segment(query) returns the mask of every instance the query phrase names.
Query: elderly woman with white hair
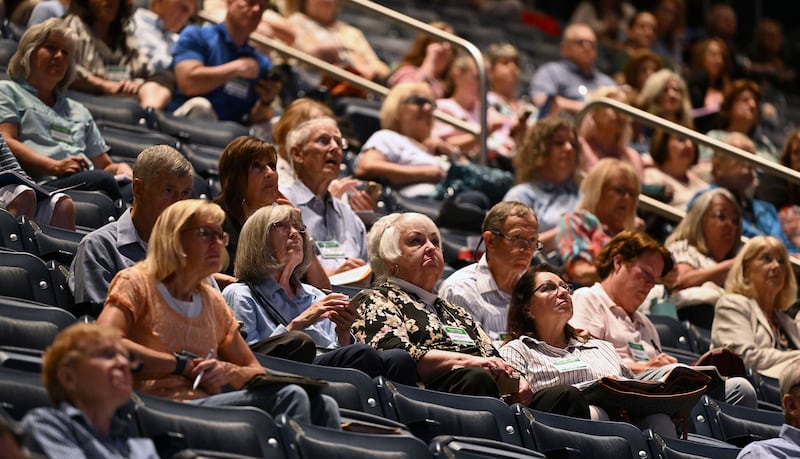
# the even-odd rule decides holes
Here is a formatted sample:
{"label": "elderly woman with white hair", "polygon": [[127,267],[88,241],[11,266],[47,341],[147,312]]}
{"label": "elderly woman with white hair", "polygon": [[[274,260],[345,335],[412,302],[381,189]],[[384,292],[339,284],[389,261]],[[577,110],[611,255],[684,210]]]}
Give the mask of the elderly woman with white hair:
{"label": "elderly woman with white hair", "polygon": [[243,225],[233,274],[240,280],[224,289],[223,295],[242,326],[241,330],[251,346],[263,340],[292,331],[302,331],[309,335],[323,352],[313,358],[313,364],[358,369],[373,377],[382,375],[391,380],[409,385],[416,384],[414,363],[404,350],[391,349],[380,353],[371,347],[357,342],[351,332],[351,326],[357,318],[357,311],[349,304],[349,297],[340,293],[324,293],[313,286],[301,283],[300,279],[315,257],[312,244],[298,209],[287,205],[260,207]]}
{"label": "elderly woman with white hair", "polygon": [[[444,266],[439,229],[427,216],[415,213],[385,215],[374,224],[369,235],[370,262],[376,277],[376,286],[353,299],[359,310],[359,318],[353,326],[357,338],[378,349],[405,349],[416,362],[419,379],[427,388],[446,392],[497,397],[501,396],[498,384],[501,380],[518,377],[511,366],[500,357],[489,337],[464,308],[441,299],[434,293],[435,286],[442,274]],[[539,409],[588,418],[588,406],[582,396],[572,388],[561,386],[533,396],[524,379],[519,379],[518,400],[526,405],[532,404]]]}

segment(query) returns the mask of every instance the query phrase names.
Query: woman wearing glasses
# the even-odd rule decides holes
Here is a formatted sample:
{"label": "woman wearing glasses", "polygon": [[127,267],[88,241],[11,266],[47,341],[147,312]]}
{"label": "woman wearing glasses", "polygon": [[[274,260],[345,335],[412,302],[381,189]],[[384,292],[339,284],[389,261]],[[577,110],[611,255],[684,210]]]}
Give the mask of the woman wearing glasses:
{"label": "woman wearing glasses", "polygon": [[734,260],[725,284],[726,293],[720,297],[716,304],[711,336],[713,348],[726,347],[741,355],[746,365],[763,374],[776,378],[788,363],[800,358],[800,327],[797,316],[793,317],[787,310],[797,301],[797,284],[786,248],[778,239],[770,236],[757,236],[747,242]]}
{"label": "woman wearing glasses", "polygon": [[[513,365],[526,380],[534,393],[540,390],[560,384],[577,384],[608,376],[617,376],[634,379],[634,374],[623,364],[611,343],[598,339],[592,339],[579,336],[574,328],[567,323],[573,316],[572,287],[561,279],[556,271],[546,265],[538,265],[527,270],[515,285],[508,313],[508,333],[500,352],[504,359]],[[675,428],[667,415],[655,414],[631,421],[641,428],[652,427],[663,435],[675,436]],[[590,405],[591,419],[609,420],[609,416],[602,408]]]}
{"label": "woman wearing glasses", "polygon": [[643,222],[636,215],[640,184],[639,178],[633,166],[628,162],[612,158],[603,158],[587,175],[582,182],[580,189],[582,196],[575,210],[564,215],[558,227],[555,243],[562,260],[564,270],[570,281],[582,285],[590,285],[600,279],[595,263],[595,259],[606,244],[617,234],[626,229],[643,229]]}
{"label": "woman wearing glasses", "polygon": [[[658,379],[678,361],[675,357],[661,351],[661,342],[655,325],[639,308],[655,284],[673,268],[673,259],[664,247],[644,232],[624,231],[613,237],[598,255],[595,264],[601,280],[590,287],[579,288],[573,295],[574,315],[569,323],[576,328],[584,330],[594,337],[611,343],[622,361],[637,377],[647,379]],[[724,387],[712,388],[709,395],[733,404],[756,407],[756,396],[753,388],[745,378],[727,378]]]}
{"label": "woman wearing glasses", "polygon": [[431,136],[433,124],[433,112],[436,107],[433,93],[426,82],[402,83],[393,87],[385,98],[380,111],[381,129],[373,134],[364,144],[355,166],[355,175],[360,178],[387,181],[404,197],[432,197],[436,191],[436,185],[445,177],[450,159],[456,160],[460,157],[457,150],[442,140]]}
{"label": "woman wearing glasses", "polygon": [[366,345],[357,343],[350,328],[357,317],[357,312],[347,296],[339,293],[326,294],[314,287],[300,282],[300,278],[308,267],[315,255],[299,210],[287,205],[264,207],[256,211],[243,226],[234,272],[240,282],[227,286],[222,294],[242,326],[247,342],[256,349],[260,341],[291,331],[302,331],[309,335],[323,352],[312,359],[315,364],[358,369],[373,377],[383,375],[394,381],[412,385],[416,383],[414,363],[406,352],[392,349],[381,353]]}
{"label": "woman wearing glasses", "polygon": [[555,249],[555,239],[559,224],[563,215],[576,209],[579,201],[579,187],[575,177],[581,155],[572,121],[562,117],[545,117],[526,131],[521,147],[514,159],[515,185],[505,194],[504,201],[518,201],[530,206],[534,211],[538,220],[539,239],[544,245],[545,250],[550,251]]}
{"label": "woman wearing glasses", "polygon": [[135,388],[147,394],[204,405],[248,405],[260,408],[275,416],[283,412],[299,421],[339,428],[338,406],[334,400],[322,395],[310,395],[297,385],[278,385],[245,390],[247,384],[265,373],[239,332],[238,323],[219,291],[209,284],[209,276],[222,268],[227,261],[225,247],[229,236],[221,230],[225,214],[218,205],[202,200],[184,200],[171,205],[160,216],[153,227],[145,260],[118,273],[110,285],[107,300],[96,323],[121,331],[124,345],[143,359],[142,371],[135,375]]}

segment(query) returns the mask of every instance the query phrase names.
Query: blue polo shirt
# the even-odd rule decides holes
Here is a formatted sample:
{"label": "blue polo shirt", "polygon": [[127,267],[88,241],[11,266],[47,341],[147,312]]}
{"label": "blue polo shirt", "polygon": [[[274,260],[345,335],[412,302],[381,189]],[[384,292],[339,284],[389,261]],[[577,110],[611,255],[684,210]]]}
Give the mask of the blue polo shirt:
{"label": "blue polo shirt", "polygon": [[[201,61],[204,66],[218,66],[242,57],[252,57],[258,61],[260,69],[258,78],[250,80],[236,78],[204,95],[210,101],[220,120],[234,121],[241,122],[244,116],[249,113],[258,98],[253,89],[258,81],[272,66],[270,59],[262,54],[246,43],[240,47],[236,47],[223,22],[215,25],[203,26],[188,26],[182,31],[173,51],[173,59],[172,68],[174,72],[175,65],[185,60],[194,60]],[[189,99],[177,87],[168,110],[174,111]]]}

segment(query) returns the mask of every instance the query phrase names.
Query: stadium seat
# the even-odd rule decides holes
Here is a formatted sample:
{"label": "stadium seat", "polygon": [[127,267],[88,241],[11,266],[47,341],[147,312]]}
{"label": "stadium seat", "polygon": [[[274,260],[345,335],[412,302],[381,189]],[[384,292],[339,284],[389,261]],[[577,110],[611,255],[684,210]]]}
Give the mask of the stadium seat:
{"label": "stadium seat", "polygon": [[30,409],[45,406],[53,406],[46,391],[42,384],[40,375],[35,373],[27,372],[0,367],[0,406],[15,420],[20,421]]}
{"label": "stadium seat", "polygon": [[492,440],[470,437],[438,436],[431,441],[430,448],[434,458],[459,459],[511,459],[544,458],[543,454],[533,450]]}
{"label": "stadium seat", "polygon": [[43,350],[50,345],[59,331],[76,322],[76,318],[71,314],[63,309],[32,301],[0,295],[0,345],[39,350]]}
{"label": "stadium seat", "polygon": [[18,221],[11,213],[4,209],[0,209],[0,247],[2,247],[12,251],[24,251],[25,247]]}
{"label": "stadium seat", "polygon": [[721,440],[738,447],[742,447],[753,441],[777,437],[784,421],[783,414],[779,412],[749,408],[731,405],[713,400],[707,396],[703,396],[693,411],[693,419],[695,431],[699,434]]}

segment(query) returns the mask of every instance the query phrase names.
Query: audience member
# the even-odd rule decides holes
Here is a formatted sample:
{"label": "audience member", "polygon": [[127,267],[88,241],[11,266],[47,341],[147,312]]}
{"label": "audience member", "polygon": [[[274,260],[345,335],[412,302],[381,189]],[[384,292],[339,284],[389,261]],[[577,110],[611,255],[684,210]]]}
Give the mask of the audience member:
{"label": "audience member", "polygon": [[575,23],[568,26],[564,31],[561,46],[562,60],[545,63],[539,67],[533,77],[529,92],[534,104],[547,115],[563,111],[573,114],[578,112],[583,107],[586,96],[597,87],[615,85],[614,81],[608,76],[596,69],[595,64],[597,57],[597,40],[594,32],[588,25]]}
{"label": "audience member", "polygon": [[298,178],[293,184],[282,190],[286,197],[302,211],[303,219],[315,244],[320,262],[329,275],[338,273],[362,266],[367,258],[366,231],[363,221],[348,205],[331,195],[329,188],[331,182],[339,176],[343,150],[346,145],[337,126],[336,121],[331,118],[324,117],[306,121],[290,131],[287,137],[286,147]]}
{"label": "audience member", "polygon": [[[570,324],[576,328],[584,330],[594,337],[610,342],[625,365],[642,379],[657,379],[678,362],[676,358],[661,351],[661,343],[656,327],[648,317],[638,310],[655,284],[673,269],[673,259],[663,246],[643,232],[625,231],[615,236],[598,255],[595,264],[600,280],[590,287],[579,288],[573,295],[574,314]],[[755,408],[757,400],[755,390],[745,378],[738,377],[727,379],[724,383],[724,395],[711,388],[714,397],[730,403]]]}
{"label": "audience member", "polygon": [[63,329],[42,356],[42,380],[54,407],[41,407],[30,410],[23,420],[25,446],[32,452],[51,458],[62,457],[155,459],[159,457],[152,439],[135,437],[136,427],[132,412],[133,376],[131,355],[123,344],[121,333],[116,329],[91,323],[79,323]]}
{"label": "audience member", "polygon": [[[733,258],[741,247],[742,224],[741,211],[735,197],[725,188],[715,188],[699,196],[688,209],[685,216],[667,239],[665,245],[675,262],[675,275],[670,277],[667,286],[671,294],[669,300],[679,309],[687,306],[704,305],[711,307],[722,293],[725,279],[733,263]],[[707,315],[713,317],[713,311]]]}
{"label": "audience member", "polygon": [[493,205],[482,222],[482,237],[486,250],[477,263],[472,264],[458,270],[442,281],[438,291],[440,298],[452,304],[461,305],[474,319],[479,326],[494,340],[501,340],[506,332],[508,306],[513,288],[519,276],[530,266],[534,256],[540,248],[537,217],[533,210],[525,204],[518,202],[506,201]]}
{"label": "audience member", "polygon": [[[800,188],[797,183],[773,176],[766,180],[760,180],[756,192],[756,198],[772,203],[778,211],[780,221],[784,232],[796,246],[800,248]],[[780,164],[800,172],[800,129],[796,129],[788,134],[784,143],[780,160]]]}
{"label": "audience member", "polygon": [[109,285],[118,272],[144,260],[153,226],[163,210],[173,203],[190,197],[194,171],[188,160],[178,151],[166,144],[145,148],[137,157],[134,167],[132,188],[134,197],[133,206],[128,209],[116,220],[86,235],[79,245],[70,269],[70,285],[76,303],[88,303],[94,316],[98,315],[107,295]]}
{"label": "audience member", "polygon": [[716,304],[711,334],[712,348],[727,348],[741,356],[747,366],[764,375],[777,378],[784,367],[800,357],[800,329],[796,318],[789,314],[788,309],[797,301],[797,284],[785,246],[776,238],[768,236],[755,236],[747,242],[736,257],[726,279],[725,286],[726,293],[720,297]]}
{"label": "audience member", "polygon": [[[773,205],[768,202],[750,197],[755,181],[755,172],[753,166],[748,162],[730,157],[721,153],[716,153],[713,158],[711,170],[713,179],[708,189],[700,191],[693,199],[710,189],[719,187],[727,189],[735,196],[742,211],[743,227],[743,236],[752,237],[759,235],[771,235],[782,241],[790,252],[794,253],[799,251],[782,230],[777,211]],[[724,141],[732,146],[750,153],[755,154],[755,146],[749,138],[740,132],[732,132],[725,137]]]}
{"label": "audience member", "polygon": [[294,46],[300,50],[333,64],[352,71],[369,80],[382,81],[389,75],[389,67],[377,55],[362,32],[357,28],[338,19],[340,7],[338,0],[295,0],[296,7],[290,8],[289,22],[294,26],[296,34]]}
{"label": "audience member", "polygon": [[778,438],[755,441],[748,444],[739,452],[737,459],[765,458],[790,458],[800,455],[800,419],[800,394],[797,393],[800,386],[800,363],[796,360],[784,368],[779,379],[781,397],[781,403],[785,419]]}
{"label": "audience member", "polygon": [[[637,107],[649,113],[684,126],[688,128],[694,128],[690,101],[686,84],[682,77],[674,71],[665,68],[655,72],[646,80],[635,103]],[[650,145],[653,133],[653,128],[635,123],[634,128],[634,141],[642,151],[647,151]]]}
{"label": "audience member", "polygon": [[555,250],[555,239],[559,223],[565,213],[575,210],[579,201],[579,186],[576,178],[576,174],[580,160],[579,153],[579,145],[576,140],[572,121],[561,117],[546,117],[528,129],[518,154],[514,160],[514,168],[516,185],[508,191],[503,199],[507,201],[518,201],[530,207],[537,215],[539,238],[547,252]]}
{"label": "audience member", "polygon": [[173,51],[173,67],[177,88],[168,109],[177,115],[205,119],[233,121],[251,125],[267,123],[274,114],[271,105],[283,86],[268,73],[272,66],[270,59],[253,48],[248,42],[249,35],[256,30],[261,20],[261,14],[267,8],[268,0],[227,0],[227,11],[223,22],[205,26],[188,26],[182,31]]}
{"label": "audience member", "polygon": [[459,156],[456,150],[440,139],[431,136],[433,121],[433,111],[436,105],[432,91],[426,83],[402,83],[392,88],[382,104],[380,113],[381,129],[373,134],[364,144],[355,164],[355,176],[364,179],[379,179],[387,182],[396,188],[397,192],[406,197],[432,197],[436,191],[436,185],[445,177],[449,158],[457,159]]}
{"label": "audience member", "polygon": [[[629,145],[632,139],[632,131],[631,120],[627,115],[612,108],[600,107],[587,112],[579,128],[579,140],[581,147],[581,169],[584,174],[592,170],[601,159],[608,158],[620,159],[632,165],[638,176],[641,180],[643,173],[644,165],[640,154]],[[628,104],[626,95],[622,88],[614,86],[596,88],[589,96],[589,100],[594,100],[605,97]]]}
{"label": "audience member", "polygon": [[582,0],[576,6],[569,21],[570,24],[576,23],[585,24],[592,28],[599,41],[599,46],[613,51],[622,47],[626,36],[626,27],[636,13],[635,7],[627,1],[621,0]]}
{"label": "audience member", "polygon": [[[647,11],[639,11],[630,17],[627,23],[627,35],[625,39],[624,46],[620,49],[615,51],[611,54],[609,66],[609,72],[618,84],[634,84],[633,78],[628,82],[623,74],[628,62],[632,57],[652,53],[654,64],[658,64],[656,70],[662,66],[661,58],[654,54],[651,50],[655,42],[657,25],[655,17],[653,14]],[[641,84],[637,87],[641,88]]]}
{"label": "audience member", "polygon": [[75,206],[71,198],[63,193],[55,193],[49,196],[34,189],[35,183],[31,177],[24,171],[0,134],[0,175],[9,172],[17,175],[20,183],[12,183],[0,186],[0,207],[4,208],[16,218],[23,216],[41,223],[72,230],[76,229],[76,213]]}
{"label": "audience member", "polygon": [[[465,54],[456,58],[450,68],[448,76],[448,97],[436,100],[436,109],[467,123],[476,129],[480,129],[481,110],[484,110],[480,97],[477,66],[472,56]],[[512,134],[519,124],[518,116],[499,114],[490,103],[487,109],[487,145],[490,157],[510,159],[515,154],[516,146]],[[479,137],[447,123],[436,121],[433,126],[432,137],[439,138],[472,159],[476,159],[480,152]]]}
{"label": "audience member", "polygon": [[36,180],[54,188],[76,186],[81,189],[103,191],[115,200],[123,197],[114,175],[130,178],[132,171],[126,163],[114,163],[108,153],[109,148],[102,137],[89,111],[82,105],[67,97],[65,93],[75,74],[75,40],[72,33],[60,19],[51,19],[32,27],[26,31],[9,63],[8,72],[10,80],[0,81],[0,133],[26,172]]}
{"label": "audience member", "polygon": [[340,293],[324,293],[312,286],[300,283],[300,278],[315,257],[311,240],[301,218],[300,211],[288,205],[264,207],[255,212],[243,226],[234,273],[240,281],[225,288],[223,295],[239,321],[243,324],[241,329],[250,345],[257,345],[260,341],[292,331],[302,331],[309,335],[320,349],[326,350],[312,359],[314,364],[358,369],[373,377],[384,376],[393,381],[408,385],[416,385],[416,369],[408,353],[401,349],[386,350],[379,353],[372,347],[357,342],[351,332],[351,326],[358,316],[355,307],[348,305],[350,298]]}
{"label": "audience member", "polygon": [[626,229],[642,228],[643,222],[637,220],[636,214],[640,185],[639,179],[633,167],[627,162],[611,158],[606,158],[599,161],[581,183],[581,199],[576,209],[565,214],[559,224],[555,242],[566,273],[572,282],[582,285],[590,285],[600,279],[594,262],[601,249],[618,233]]}
{"label": "audience member", "polygon": [[[439,99],[445,97],[445,80],[455,56],[452,46],[449,42],[442,41],[424,32],[420,32],[411,47],[403,57],[397,67],[388,78],[389,85],[394,86],[401,83],[416,82],[424,82],[429,84],[434,95],[434,99]],[[430,22],[431,26],[449,33],[454,33],[453,28],[445,22],[439,21]]]}
{"label": "audience member", "polygon": [[669,198],[666,202],[677,209],[684,210],[692,197],[699,191],[707,187],[708,183],[699,177],[691,168],[698,160],[698,149],[692,141],[662,129],[656,129],[651,140],[649,153],[654,163],[654,167],[645,168],[643,181],[645,185],[656,185],[664,188],[664,196]]}
{"label": "audience member", "polygon": [[[452,304],[436,296],[433,289],[442,274],[444,266],[440,235],[437,227],[428,217],[416,213],[389,214],[374,223],[369,235],[370,261],[376,277],[375,287],[354,299],[361,315],[353,327],[359,340],[379,349],[405,349],[416,362],[419,380],[429,389],[462,394],[499,397],[498,380],[515,377],[512,367],[500,357],[491,340],[463,307]],[[526,380],[520,378],[518,398],[520,403],[537,409],[588,418],[588,405],[578,390],[570,386],[559,386],[532,394]]]}
{"label": "audience member", "polygon": [[706,10],[705,23],[705,36],[711,38],[717,38],[722,40],[729,54],[730,58],[726,63],[725,72],[733,78],[741,78],[743,69],[743,63],[745,56],[739,52],[736,41],[738,28],[738,19],[736,11],[730,4],[724,3],[714,3]]}
{"label": "audience member", "polygon": [[338,406],[334,400],[325,395],[311,395],[297,385],[271,384],[248,387],[249,383],[268,376],[255,358],[240,333],[235,317],[219,291],[208,283],[209,276],[220,270],[228,260],[224,248],[227,238],[221,227],[226,214],[218,205],[201,200],[182,200],[164,210],[153,227],[145,260],[117,274],[111,284],[105,306],[96,323],[121,331],[126,348],[142,358],[142,370],[135,375],[136,389],[146,394],[208,406],[250,405],[262,409],[274,416],[284,413],[302,423],[312,423],[338,429],[340,425]]}
{"label": "audience member", "polygon": [[[577,384],[605,377],[634,378],[633,372],[624,365],[611,343],[598,339],[582,337],[567,322],[574,316],[571,295],[572,287],[561,279],[555,270],[547,265],[539,265],[524,271],[514,288],[508,315],[509,321],[508,333],[500,350],[501,355],[517,369],[528,382],[533,392],[560,384]],[[639,428],[652,428],[662,436],[676,437],[675,426],[666,414],[653,414],[629,420]],[[590,405],[590,415],[592,419],[609,420],[608,412],[597,406]],[[567,365],[567,361],[575,362],[576,366]]]}
{"label": "audience member", "polygon": [[132,3],[121,0],[109,0],[99,5],[89,0],[71,0],[68,13],[64,18],[64,24],[75,34],[75,46],[71,58],[74,59],[77,76],[72,86],[75,90],[106,95],[127,95],[136,96],[142,107],[164,108],[169,104],[173,87],[172,75],[167,73],[153,74],[149,71],[146,56],[139,53],[133,31],[130,27]]}
{"label": "audience member", "polygon": [[623,89],[626,93],[630,102],[635,103],[638,99],[639,95],[650,76],[660,70],[663,66],[661,59],[654,53],[648,50],[639,50],[631,52],[620,72],[614,77],[618,84],[622,85]]}
{"label": "audience member", "polygon": [[780,22],[770,18],[764,17],[759,20],[756,25],[751,49],[748,54],[749,64],[745,67],[746,76],[756,81],[768,97],[775,96],[782,92],[795,92],[797,88],[797,69],[791,54],[787,49],[784,39],[784,29]]}
{"label": "audience member", "polygon": [[653,14],[656,18],[657,28],[657,38],[652,50],[665,59],[665,66],[670,68],[681,69],[683,65],[683,54],[685,42],[686,12],[686,5],[684,0],[656,0],[652,9]]}
{"label": "audience member", "polygon": [[692,47],[692,56],[691,65],[688,72],[687,82],[691,104],[694,109],[698,109],[701,114],[718,112],[723,100],[723,95],[730,83],[728,71],[728,63],[731,58],[724,42],[719,38],[708,38],[700,41]]}
{"label": "audience member", "polygon": [[333,118],[336,116],[331,108],[320,102],[306,97],[296,99],[285,107],[278,120],[272,127],[272,142],[278,153],[276,170],[279,178],[279,187],[286,187],[292,184],[297,178],[286,147],[286,141],[288,133],[300,124],[311,119],[327,116]]}
{"label": "audience member", "polygon": [[135,37],[138,51],[146,60],[149,73],[154,74],[169,71],[172,65],[173,51],[179,37],[179,33],[184,27],[195,12],[195,2],[191,0],[151,0],[149,8],[140,7],[135,10],[132,17],[132,23],[135,27]]}

